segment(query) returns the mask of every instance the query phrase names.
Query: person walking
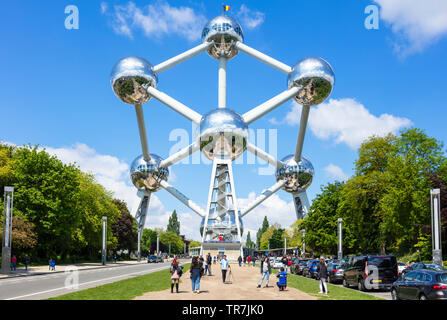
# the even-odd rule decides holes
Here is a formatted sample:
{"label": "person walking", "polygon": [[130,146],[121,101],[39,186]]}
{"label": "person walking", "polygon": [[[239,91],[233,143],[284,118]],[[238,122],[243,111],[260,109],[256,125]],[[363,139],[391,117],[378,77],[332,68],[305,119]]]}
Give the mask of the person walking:
{"label": "person walking", "polygon": [[55,266],[56,262],[54,258],[53,257],[51,264],[51,271],[55,271]]}
{"label": "person walking", "polygon": [[182,274],[182,268],[179,264],[177,257],[172,261],[170,270],[171,272],[171,293],[173,293],[174,283],[176,288],[176,293],[179,293],[179,280]]}
{"label": "person walking", "polygon": [[249,256],[247,257],[247,261],[249,268],[251,265],[251,260],[252,262],[251,256]]}
{"label": "person walking", "polygon": [[25,264],[25,271],[27,271],[28,267],[28,266],[30,263],[30,257],[27,255],[26,255],[24,260]]}
{"label": "person walking", "polygon": [[224,255],[220,262],[221,264],[222,278],[224,284],[226,280],[226,274],[229,267],[229,263],[227,259],[226,260],[226,255]]}
{"label": "person walking", "polygon": [[241,267],[242,262],[242,258],[240,255],[238,258],[239,267]]}
{"label": "person walking", "polygon": [[253,256],[252,260],[253,264],[253,267],[255,267],[255,263],[257,259],[256,256]]}
{"label": "person walking", "polygon": [[49,272],[51,269],[52,263],[52,259],[50,256],[49,263]]}
{"label": "person walking", "polygon": [[10,265],[11,271],[16,271],[16,267],[17,259],[15,255],[13,255],[11,259],[11,267]]}
{"label": "person walking", "polygon": [[247,258],[247,256],[244,256],[243,260],[244,264],[244,266],[246,266]]}
{"label": "person walking", "polygon": [[192,283],[192,292],[195,293],[199,294],[200,292],[200,281],[201,275],[203,272],[203,264],[204,263],[200,262],[200,257],[195,255],[192,259],[190,270],[190,275]]}
{"label": "person walking", "polygon": [[205,274],[206,274],[208,270],[208,275],[210,276],[212,275],[211,272],[212,258],[210,253],[208,253],[206,260]]}
{"label": "person walking", "polygon": [[260,271],[262,275],[261,279],[257,287],[258,288],[260,288],[264,280],[265,277],[266,279],[266,284],[263,288],[267,288],[269,284],[269,277],[271,273],[271,266],[268,257],[264,257],[266,258],[262,261],[261,262]]}
{"label": "person walking", "polygon": [[328,293],[326,281],[327,281],[328,272],[327,267],[325,262],[324,257],[320,257],[320,261],[317,267],[317,270],[316,270],[319,276],[319,280],[320,292],[318,293],[322,293],[326,294]]}

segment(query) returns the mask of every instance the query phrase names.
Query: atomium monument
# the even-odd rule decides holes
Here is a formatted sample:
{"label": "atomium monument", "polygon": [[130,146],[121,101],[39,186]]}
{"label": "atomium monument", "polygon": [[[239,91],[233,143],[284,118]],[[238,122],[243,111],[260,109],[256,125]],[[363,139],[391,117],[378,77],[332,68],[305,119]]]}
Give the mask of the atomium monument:
{"label": "atomium monument", "polygon": [[[230,259],[236,259],[242,252],[243,217],[273,194],[280,189],[292,194],[298,220],[306,216],[310,205],[305,192],[312,182],[314,169],[310,161],[301,156],[310,107],[322,103],[331,93],[334,83],[334,74],[330,65],[323,59],[316,57],[305,58],[291,67],[244,44],[244,38],[242,28],[236,20],[224,14],[211,19],[204,28],[202,34],[202,44],[157,65],[153,66],[143,58],[131,56],[118,61],[111,73],[111,85],[116,95],[124,102],[135,106],[142,150],[142,154],[133,161],[130,172],[132,182],[138,190],[137,194],[141,199],[140,204],[135,214],[138,224],[138,253],[140,259],[140,240],[147,215],[151,193],[164,189],[175,197],[201,217],[202,254],[209,252],[214,254],[223,249]],[[227,61],[235,57],[240,51],[288,75],[287,89],[271,99],[243,114],[226,107],[226,83]],[[218,107],[202,115],[157,89],[159,74],[205,51],[218,62]],[[199,126],[197,140],[187,147],[165,159],[149,152],[142,106],[153,97]],[[295,153],[284,157],[281,161],[254,145],[248,142],[248,126],[253,122],[292,98],[303,107]],[[232,168],[232,161],[242,155],[246,150],[266,161],[276,168],[276,183],[266,190],[245,208],[239,208],[237,200]],[[199,150],[213,162],[207,205],[205,210],[168,183],[169,167]]]}

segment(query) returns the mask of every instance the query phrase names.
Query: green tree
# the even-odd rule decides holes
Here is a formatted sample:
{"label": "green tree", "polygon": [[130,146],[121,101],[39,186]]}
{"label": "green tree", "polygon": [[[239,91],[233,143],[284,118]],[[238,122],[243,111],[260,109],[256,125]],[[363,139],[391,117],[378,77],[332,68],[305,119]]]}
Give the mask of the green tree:
{"label": "green tree", "polygon": [[249,248],[254,248],[255,244],[251,239],[250,231],[248,231],[246,239],[246,243],[245,245]]}
{"label": "green tree", "polygon": [[267,229],[262,235],[260,239],[260,248],[261,250],[265,250],[269,248],[269,242],[270,244],[270,249],[273,249],[272,245],[270,242],[271,239],[276,228],[275,226],[271,226],[267,228]]}
{"label": "green tree", "polygon": [[169,248],[169,244],[171,248],[171,254],[175,254],[182,253],[184,250],[184,244],[181,237],[176,234],[172,232],[163,232],[160,236],[160,243],[163,244],[164,250],[162,251],[167,252],[168,252]]}
{"label": "green tree", "polygon": [[269,227],[269,223],[267,219],[267,216],[265,216],[261,227],[258,231],[256,237],[256,243],[258,248],[262,247],[261,246],[261,238],[264,233]]}
{"label": "green tree", "polygon": [[169,218],[169,220],[166,231],[169,232],[176,233],[174,234],[180,235],[180,223],[177,216],[176,210],[174,210],[172,214]]}
{"label": "green tree", "polygon": [[[137,223],[134,217],[130,213],[126,205],[123,201],[116,199],[112,200],[119,212],[119,216],[117,220],[112,225],[112,232],[114,236],[117,240],[116,250],[128,250],[129,253],[137,248],[138,235],[137,230]],[[144,236],[144,229],[143,234]]]}

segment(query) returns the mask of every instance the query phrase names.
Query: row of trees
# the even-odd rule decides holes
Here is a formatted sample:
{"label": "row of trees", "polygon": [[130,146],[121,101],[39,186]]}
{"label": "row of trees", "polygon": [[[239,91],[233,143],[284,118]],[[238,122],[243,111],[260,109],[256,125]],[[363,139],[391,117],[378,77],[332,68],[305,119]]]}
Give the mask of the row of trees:
{"label": "row of trees", "polygon": [[[273,249],[277,249],[284,248],[284,240],[288,241],[287,242],[287,247],[300,247],[302,244],[302,233],[300,228],[300,224],[302,220],[297,221],[288,228],[282,228],[280,224],[276,223],[270,226],[267,218],[265,215],[261,228],[259,228],[257,234],[256,243],[252,245],[262,250]],[[249,237],[247,234],[247,244]]]}
{"label": "row of trees", "polygon": [[337,218],[343,217],[344,253],[393,253],[400,256],[419,253],[423,259],[431,259],[431,229],[430,188],[441,188],[441,197],[442,237],[446,245],[447,201],[447,160],[443,151],[443,143],[426,135],[423,131],[413,128],[402,132],[397,136],[390,134],[384,137],[373,136],[365,141],[358,150],[358,158],[355,163],[355,174],[345,182],[330,183],[321,188],[321,192],[312,203],[308,217],[298,223],[298,229],[306,229],[306,246],[319,253],[336,254],[337,248]]}
{"label": "row of trees", "polygon": [[[7,185],[14,187],[14,217],[12,251],[18,257],[28,254],[35,260],[46,259],[50,257],[58,257],[62,260],[76,260],[93,258],[98,256],[102,246],[102,217],[106,216],[108,220],[108,248],[112,250],[126,250],[130,252],[136,248],[137,228],[136,222],[129,212],[125,203],[112,197],[111,193],[95,181],[94,177],[81,171],[77,166],[64,164],[60,160],[37,147],[26,146],[19,147],[0,144],[0,191]],[[0,204],[3,209],[3,200],[1,196]]]}

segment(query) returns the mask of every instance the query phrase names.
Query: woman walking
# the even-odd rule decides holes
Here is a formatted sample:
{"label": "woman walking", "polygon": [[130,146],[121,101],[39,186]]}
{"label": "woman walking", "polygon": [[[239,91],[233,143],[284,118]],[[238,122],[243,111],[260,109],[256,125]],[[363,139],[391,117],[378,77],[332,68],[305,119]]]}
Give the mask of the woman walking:
{"label": "woman walking", "polygon": [[179,293],[179,280],[182,274],[182,267],[180,266],[179,265],[177,257],[175,257],[171,264],[171,293],[173,293],[174,283],[176,287],[176,293]]}
{"label": "woman walking", "polygon": [[264,257],[266,258],[261,262],[261,266],[260,268],[262,276],[257,288],[260,288],[263,282],[264,278],[266,278],[266,284],[263,288],[267,288],[269,284],[269,277],[271,273],[271,268],[270,263],[268,257]]}
{"label": "woman walking", "polygon": [[200,279],[203,272],[203,263],[199,261],[199,256],[194,256],[192,259],[190,270],[191,279],[192,283],[192,292],[195,293],[200,293]]}
{"label": "woman walking", "polygon": [[320,257],[320,261],[317,267],[317,272],[319,276],[320,293],[328,294],[326,293],[328,293],[326,281],[327,281],[327,277],[328,273],[327,268],[325,261],[323,257]]}

